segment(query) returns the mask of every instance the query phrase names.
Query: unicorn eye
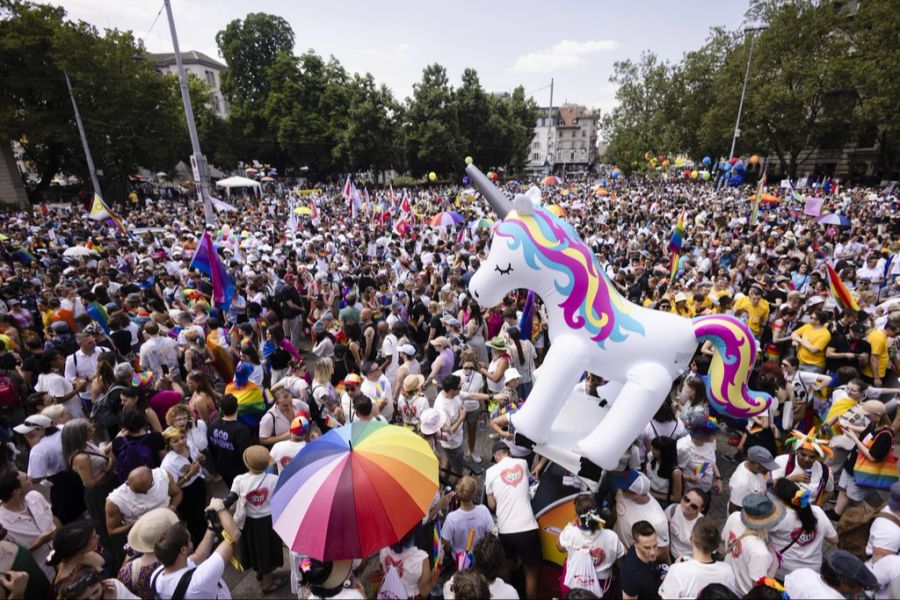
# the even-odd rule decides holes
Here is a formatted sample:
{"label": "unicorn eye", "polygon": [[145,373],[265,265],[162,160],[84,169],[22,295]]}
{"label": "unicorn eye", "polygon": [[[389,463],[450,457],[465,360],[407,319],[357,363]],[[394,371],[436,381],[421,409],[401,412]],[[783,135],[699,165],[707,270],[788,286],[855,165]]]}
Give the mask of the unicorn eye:
{"label": "unicorn eye", "polygon": [[508,268],[502,269],[499,265],[495,266],[495,271],[496,271],[502,275],[507,275],[511,273],[513,269],[511,263],[509,263],[507,267]]}

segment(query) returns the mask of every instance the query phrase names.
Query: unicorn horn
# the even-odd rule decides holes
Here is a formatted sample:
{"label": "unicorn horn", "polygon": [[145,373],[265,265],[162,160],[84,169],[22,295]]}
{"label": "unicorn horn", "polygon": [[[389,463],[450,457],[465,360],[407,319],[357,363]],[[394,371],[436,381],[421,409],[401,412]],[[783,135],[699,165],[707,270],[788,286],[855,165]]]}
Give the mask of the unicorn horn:
{"label": "unicorn horn", "polygon": [[502,193],[474,164],[469,164],[465,170],[471,179],[473,184],[478,190],[487,200],[500,219],[504,219],[511,209],[510,203]]}

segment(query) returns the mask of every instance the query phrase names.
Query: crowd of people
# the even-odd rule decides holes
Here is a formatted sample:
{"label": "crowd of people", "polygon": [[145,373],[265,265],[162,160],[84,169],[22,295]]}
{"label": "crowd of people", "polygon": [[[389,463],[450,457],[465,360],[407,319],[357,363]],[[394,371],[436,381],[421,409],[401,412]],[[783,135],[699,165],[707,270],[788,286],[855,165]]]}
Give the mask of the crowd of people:
{"label": "crowd of people", "polygon": [[[536,598],[548,593],[567,598],[854,598],[866,591],[878,598],[900,597],[900,498],[895,451],[900,364],[900,213],[896,196],[850,187],[825,199],[825,209],[846,216],[849,226],[820,225],[790,194],[763,209],[757,222],[742,191],[699,183],[619,178],[599,193],[588,183],[540,187],[544,205],[559,204],[618,290],[634,303],[687,317],[726,313],[746,321],[760,349],[749,386],[775,398],[767,413],[742,421],[715,414],[703,380],[715,347],[703,345],[618,467],[595,482],[561,473],[574,489],[573,521],[558,534],[557,549],[566,556],[561,576],[549,586],[540,573],[545,562],[532,498],[541,481],[562,469],[516,441],[513,415],[526,401],[548,346],[546,309],[539,301],[529,324],[523,320],[525,289],[512,292],[499,305],[483,309],[467,292],[467,283],[489,250],[492,216],[476,192],[452,186],[374,191],[368,203],[352,210],[339,188],[296,191],[276,184],[265,197],[232,199],[237,211],[219,213],[220,225],[208,230],[235,288],[227,308],[215,305],[212,281],[190,265],[206,228],[197,206],[144,193],[120,209],[127,236],[72,205],[5,215],[0,260],[0,598],[231,598],[224,576],[230,564],[254,572],[264,595],[290,587],[300,597]],[[372,419],[407,427],[428,441],[440,460],[440,490],[418,527],[374,556],[326,562],[288,552],[272,530],[271,495],[283,470],[304,447],[334,427]],[[687,225],[673,275],[666,243],[680,215]],[[577,389],[603,404],[605,381],[587,372]],[[856,303],[849,307],[829,289],[831,265]],[[429,221],[439,211],[455,211],[462,222],[438,228]],[[508,182],[504,191],[518,194],[531,184]]]}

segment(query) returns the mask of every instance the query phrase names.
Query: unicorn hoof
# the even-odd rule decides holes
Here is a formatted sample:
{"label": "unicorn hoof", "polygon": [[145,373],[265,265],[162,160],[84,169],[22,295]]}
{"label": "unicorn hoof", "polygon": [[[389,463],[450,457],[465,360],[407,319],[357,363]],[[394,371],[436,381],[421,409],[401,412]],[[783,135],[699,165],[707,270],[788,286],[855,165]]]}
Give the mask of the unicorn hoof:
{"label": "unicorn hoof", "polygon": [[530,439],[521,433],[517,432],[515,434],[514,443],[519,446],[529,449],[533,449],[535,442]]}
{"label": "unicorn hoof", "polygon": [[581,457],[580,462],[580,468],[578,474],[579,477],[593,481],[599,482],[602,476],[603,469],[585,457]]}

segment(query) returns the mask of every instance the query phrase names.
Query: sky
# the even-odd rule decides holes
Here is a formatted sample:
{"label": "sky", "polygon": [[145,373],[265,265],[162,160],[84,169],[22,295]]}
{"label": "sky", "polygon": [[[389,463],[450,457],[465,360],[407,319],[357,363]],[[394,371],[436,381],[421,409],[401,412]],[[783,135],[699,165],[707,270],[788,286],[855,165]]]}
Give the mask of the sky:
{"label": "sky", "polygon": [[[677,61],[686,52],[702,45],[712,26],[741,27],[747,6],[746,0],[696,0],[688,4],[667,0],[572,0],[560,3],[532,0],[458,0],[451,2],[384,0],[337,0],[329,2],[254,0],[172,0],[181,51],[197,50],[220,59],[214,36],[232,20],[242,18],[249,12],[264,12],[282,16],[294,29],[297,54],[311,49],[324,56],[334,55],[350,72],[371,72],[377,81],[387,84],[401,100],[410,95],[425,66],[437,62],[446,67],[452,85],[458,85],[464,68],[477,69],[483,87],[490,92],[508,92],[520,84],[542,106],[548,105],[550,78],[554,78],[554,106],[567,101],[607,111],[615,106],[615,86],[609,82],[615,60],[638,59],[643,50],[652,50],[663,59]],[[111,28],[133,31],[150,52],[172,52],[172,44],[162,0],[67,0],[47,3],[64,5],[70,19],[87,21],[101,30]]]}

